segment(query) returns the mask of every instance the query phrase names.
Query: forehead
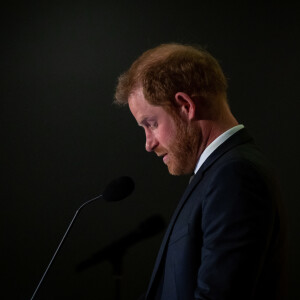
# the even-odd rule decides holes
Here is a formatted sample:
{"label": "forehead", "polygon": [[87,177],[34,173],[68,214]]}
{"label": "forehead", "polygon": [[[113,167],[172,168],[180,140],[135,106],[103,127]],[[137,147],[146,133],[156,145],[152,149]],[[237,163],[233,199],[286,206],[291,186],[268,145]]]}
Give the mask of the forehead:
{"label": "forehead", "polygon": [[143,94],[142,89],[138,89],[133,93],[129,96],[128,103],[131,112],[137,121],[139,123],[148,118],[158,117],[162,117],[167,115],[167,113],[163,107],[159,106],[155,106],[149,103],[145,98]]}

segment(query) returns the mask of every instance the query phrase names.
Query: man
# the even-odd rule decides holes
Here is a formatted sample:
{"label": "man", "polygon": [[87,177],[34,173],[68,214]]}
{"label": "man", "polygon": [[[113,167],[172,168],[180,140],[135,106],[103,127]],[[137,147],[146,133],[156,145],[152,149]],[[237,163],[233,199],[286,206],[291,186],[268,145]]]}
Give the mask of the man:
{"label": "man", "polygon": [[165,44],[147,51],[133,63],[130,69],[119,78],[116,94],[116,102],[120,104],[128,104],[131,112],[139,125],[144,128],[146,137],[146,150],[155,152],[167,166],[172,175],[195,174],[185,191],[174,213],[167,230],[158,255],[145,299],[179,300],[198,299],[228,299],[232,300],[263,299],[284,299],[284,285],[285,229],[280,200],[272,170],[244,127],[239,124],[231,112],[226,98],[227,82],[219,64],[208,52],[194,47],[177,44]]}

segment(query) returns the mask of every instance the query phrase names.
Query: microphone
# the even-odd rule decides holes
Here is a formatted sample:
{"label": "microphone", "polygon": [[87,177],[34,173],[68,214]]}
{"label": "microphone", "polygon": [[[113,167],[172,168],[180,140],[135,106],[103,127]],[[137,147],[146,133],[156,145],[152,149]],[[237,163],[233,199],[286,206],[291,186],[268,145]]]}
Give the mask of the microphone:
{"label": "microphone", "polygon": [[120,263],[120,261],[127,248],[133,245],[142,240],[155,235],[164,229],[165,225],[163,218],[159,215],[153,215],[141,223],[139,225],[137,229],[122,237],[116,241],[113,242],[99,251],[95,253],[89,258],[78,264],[76,270],[80,272],[90,267],[99,263],[104,260],[108,260],[113,263]]}
{"label": "microphone", "polygon": [[135,186],[134,182],[130,177],[126,176],[122,176],[114,180],[107,185],[103,193],[85,202],[78,208],[73,217],[69,225],[58,246],[45,271],[31,298],[33,300],[38,290],[46,275],[56,256],[67,236],[78,214],[82,208],[94,201],[101,198],[109,202],[112,201],[119,201],[129,196],[133,191]]}
{"label": "microphone", "polygon": [[123,199],[130,195],[134,189],[134,182],[130,177],[126,176],[122,176],[114,180],[108,184],[104,191],[102,195],[105,200],[110,201],[118,201]]}

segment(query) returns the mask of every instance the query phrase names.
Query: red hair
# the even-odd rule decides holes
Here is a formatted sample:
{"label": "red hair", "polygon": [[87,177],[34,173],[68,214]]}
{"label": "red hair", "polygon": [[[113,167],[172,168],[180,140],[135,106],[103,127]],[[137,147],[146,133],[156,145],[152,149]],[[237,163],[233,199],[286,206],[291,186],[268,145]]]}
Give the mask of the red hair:
{"label": "red hair", "polygon": [[178,92],[183,92],[187,94],[194,100],[198,98],[209,100],[215,96],[224,95],[226,99],[227,81],[219,64],[215,58],[205,50],[191,46],[171,43],[173,44],[163,44],[144,53],[131,65],[130,69],[119,77],[115,95],[115,103],[120,104],[127,104],[129,96],[138,89],[142,88],[146,100],[151,104],[160,106],[171,107],[175,105],[175,94]]}

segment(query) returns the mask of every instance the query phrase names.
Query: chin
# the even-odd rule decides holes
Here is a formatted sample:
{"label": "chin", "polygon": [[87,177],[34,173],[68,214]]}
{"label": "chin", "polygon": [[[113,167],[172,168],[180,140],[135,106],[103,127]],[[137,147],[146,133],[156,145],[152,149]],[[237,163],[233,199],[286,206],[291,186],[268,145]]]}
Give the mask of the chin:
{"label": "chin", "polygon": [[179,160],[177,157],[177,159],[170,156],[170,159],[168,163],[167,164],[168,170],[171,175],[179,176],[182,175],[188,175],[193,174],[196,163],[196,161],[191,159],[191,156],[187,157],[187,156],[182,155]]}
{"label": "chin", "polygon": [[182,174],[179,172],[178,172],[168,169],[170,175],[177,176],[184,175]]}
{"label": "chin", "polygon": [[193,169],[189,170],[189,169],[178,166],[174,166],[168,165],[168,170],[170,174],[175,176],[186,175],[193,173]]}

